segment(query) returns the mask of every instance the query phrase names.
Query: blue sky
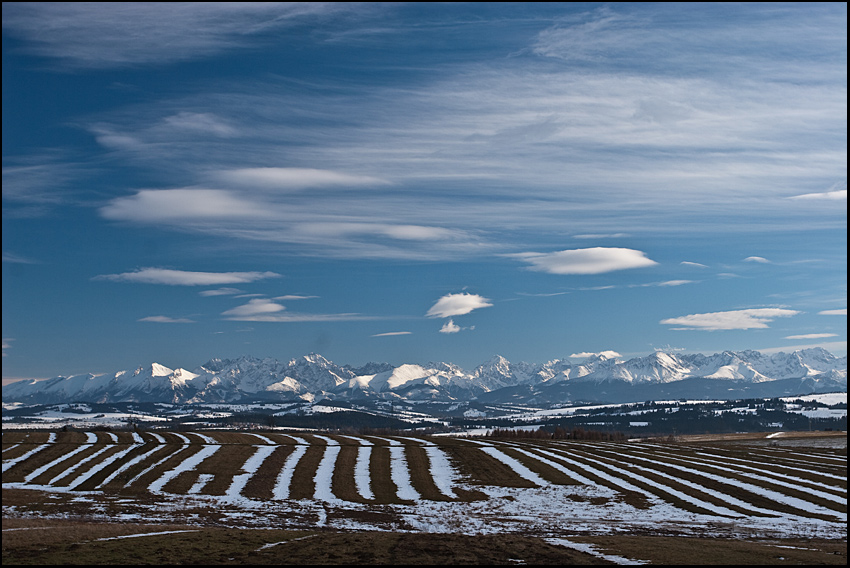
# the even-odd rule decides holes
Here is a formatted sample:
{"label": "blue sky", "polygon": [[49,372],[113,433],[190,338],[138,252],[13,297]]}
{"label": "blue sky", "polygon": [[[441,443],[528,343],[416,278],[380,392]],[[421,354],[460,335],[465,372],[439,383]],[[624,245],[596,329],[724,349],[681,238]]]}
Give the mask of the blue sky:
{"label": "blue sky", "polygon": [[339,363],[448,361],[470,369],[495,355],[535,362],[612,350],[627,358],[662,349],[685,352],[755,349],[769,352],[817,345],[846,354],[847,205],[846,4],[438,3],[3,3],[3,378],[18,378],[119,370],[154,361],[188,369],[215,357],[253,356],[286,359],[316,351]]}

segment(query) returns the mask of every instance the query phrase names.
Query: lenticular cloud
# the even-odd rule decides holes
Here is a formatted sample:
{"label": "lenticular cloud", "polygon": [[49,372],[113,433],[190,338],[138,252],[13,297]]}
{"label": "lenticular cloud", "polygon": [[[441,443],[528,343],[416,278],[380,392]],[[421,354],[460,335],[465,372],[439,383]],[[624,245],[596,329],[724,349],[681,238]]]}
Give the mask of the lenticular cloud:
{"label": "lenticular cloud", "polygon": [[644,252],[632,249],[597,247],[593,248],[566,250],[550,253],[544,253],[528,252],[509,255],[530,264],[530,270],[567,275],[596,274],[620,270],[652,266],[658,263],[646,257]]}
{"label": "lenticular cloud", "polygon": [[777,308],[760,308],[698,314],[692,314],[680,317],[661,320],[662,324],[682,326],[671,329],[682,330],[730,330],[763,329],[768,327],[768,323],[779,317],[788,317],[799,314],[799,311]]}
{"label": "lenticular cloud", "polygon": [[478,295],[465,293],[448,294],[440,298],[429,310],[426,314],[427,317],[439,318],[443,318],[467,314],[476,309],[486,307],[492,306],[488,299]]}

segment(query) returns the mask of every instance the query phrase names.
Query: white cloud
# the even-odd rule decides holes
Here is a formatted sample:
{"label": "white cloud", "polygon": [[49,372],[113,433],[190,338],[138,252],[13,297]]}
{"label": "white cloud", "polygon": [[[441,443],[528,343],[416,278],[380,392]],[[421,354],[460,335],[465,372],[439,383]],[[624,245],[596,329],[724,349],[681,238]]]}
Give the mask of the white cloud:
{"label": "white cloud", "polygon": [[615,351],[611,350],[605,350],[607,351],[595,352],[583,352],[571,354],[569,357],[572,358],[581,358],[583,359],[593,357],[599,357],[607,359],[611,359],[621,357],[621,354]]}
{"label": "white cloud", "polygon": [[138,269],[134,272],[101,275],[95,276],[92,280],[108,280],[118,282],[123,282],[174,285],[191,286],[203,286],[252,282],[257,280],[280,277],[280,275],[273,272],[226,272],[222,273],[202,272],[194,272],[151,267]]}
{"label": "white cloud", "polygon": [[815,333],[811,334],[794,335],[786,336],[785,339],[818,339],[832,337],[836,337],[838,334],[830,333]]}
{"label": "white cloud", "polygon": [[768,327],[768,323],[779,317],[789,317],[799,314],[799,311],[779,308],[759,308],[730,311],[695,314],[661,320],[662,324],[681,326],[671,329],[680,330],[732,330],[763,329]]}
{"label": "white cloud", "polygon": [[284,295],[282,296],[275,297],[272,299],[277,300],[287,301],[296,300],[311,299],[318,298],[318,296],[313,296],[291,295]]}
{"label": "white cloud", "polygon": [[451,319],[445,323],[439,331],[440,333],[449,334],[456,333],[460,332],[462,328],[454,323]]}
{"label": "white cloud", "polygon": [[2,357],[6,357],[7,355],[6,350],[12,347],[10,342],[14,340],[11,338],[2,338]]}
{"label": "white cloud", "polygon": [[137,321],[144,322],[167,323],[196,323],[192,320],[187,318],[174,318],[166,316],[158,315],[160,316],[151,316],[142,318]]}
{"label": "white cloud", "polygon": [[818,193],[811,193],[794,196],[787,198],[794,200],[808,200],[845,201],[847,200],[847,189],[839,190]]}
{"label": "white cloud", "polygon": [[13,253],[7,252],[2,252],[2,262],[21,264],[38,264],[38,261],[33,260]]}
{"label": "white cloud", "polygon": [[426,314],[427,317],[440,318],[467,314],[476,309],[493,306],[488,299],[478,295],[466,293],[460,293],[458,294],[448,294],[442,297],[430,308]]}
{"label": "white cloud", "polygon": [[243,291],[235,288],[226,287],[212,290],[207,290],[199,292],[199,295],[206,297],[214,296],[229,295],[234,295],[243,293]]}
{"label": "white cloud", "polygon": [[571,275],[588,274],[597,274],[620,270],[653,266],[658,263],[646,257],[645,253],[633,249],[596,247],[594,248],[567,250],[551,253],[541,253],[531,252],[506,255],[531,264],[530,269],[555,274]]}
{"label": "white cloud", "polygon": [[842,309],[824,310],[817,313],[820,315],[847,315],[847,310],[848,309],[844,308]]}
{"label": "white cloud", "polygon": [[765,264],[769,264],[772,262],[767,259],[763,257],[757,256],[749,256],[751,257],[744,258],[743,261],[746,262],[752,262]]}
{"label": "white cloud", "polygon": [[194,112],[182,111],[164,119],[165,124],[172,128],[182,130],[186,130],[194,132],[207,133],[222,137],[231,137],[237,135],[237,130],[222,119],[211,113],[200,113]]}
{"label": "white cloud", "polygon": [[701,268],[708,268],[708,266],[703,264],[694,262],[687,261],[683,261],[679,264],[687,266],[691,266]]}
{"label": "white cloud", "polygon": [[166,223],[177,229],[181,228],[177,223],[184,221],[228,219],[264,219],[270,217],[271,213],[268,206],[239,196],[228,191],[216,189],[185,189],[141,190],[134,195],[116,198],[100,209],[100,214],[105,218],[112,220],[151,223]]}
{"label": "white cloud", "polygon": [[385,180],[370,176],[342,173],[334,171],[308,168],[257,167],[222,171],[217,174],[220,179],[242,186],[257,187],[267,189],[297,190],[322,187],[381,186],[390,183]]}
{"label": "white cloud", "polygon": [[112,68],[190,60],[250,45],[249,37],[294,25],[307,17],[327,18],[354,8],[344,4],[328,3],[228,3],[153,3],[117,2],[100,4],[78,3],[17,3],[3,5],[3,30],[25,39],[24,48],[38,55],[57,58],[67,67],[98,68]]}
{"label": "white cloud", "polygon": [[669,280],[671,281],[666,281],[658,283],[657,286],[664,287],[671,287],[683,285],[695,282],[691,280]]}
{"label": "white cloud", "polygon": [[406,331],[402,331],[400,332],[389,332],[377,334],[372,335],[371,337],[382,337],[395,336],[408,335],[412,334],[412,332]]}
{"label": "white cloud", "polygon": [[228,316],[232,319],[249,319],[257,316],[261,316],[286,310],[285,306],[276,303],[268,299],[256,298],[251,300],[246,304],[242,305],[223,312],[223,315]]}

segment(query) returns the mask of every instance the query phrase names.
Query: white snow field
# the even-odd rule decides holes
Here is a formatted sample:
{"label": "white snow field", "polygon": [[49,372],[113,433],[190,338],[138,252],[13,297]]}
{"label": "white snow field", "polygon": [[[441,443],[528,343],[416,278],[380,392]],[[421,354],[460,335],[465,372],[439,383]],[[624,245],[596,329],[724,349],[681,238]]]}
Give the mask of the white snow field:
{"label": "white snow field", "polygon": [[[644,443],[511,441],[320,434],[176,432],[112,433],[40,433],[41,438],[21,432],[3,438],[3,488],[36,490],[68,494],[87,501],[93,512],[118,498],[126,508],[122,520],[159,518],[186,509],[211,508],[231,526],[323,526],[348,529],[475,533],[518,532],[562,540],[560,544],[570,546],[568,535],[643,531],[710,536],[737,536],[846,538],[846,459],[834,449]],[[229,485],[222,496],[206,493],[208,484],[226,474],[210,475],[210,459],[223,460],[235,446],[243,447],[241,463],[229,464]],[[480,476],[485,463],[498,463],[516,482]],[[296,476],[312,478],[314,490],[304,498],[292,498]],[[379,447],[384,460],[389,452],[389,471],[375,466]],[[358,495],[358,502],[347,501],[339,495]],[[4,505],[4,513],[15,513]]]}

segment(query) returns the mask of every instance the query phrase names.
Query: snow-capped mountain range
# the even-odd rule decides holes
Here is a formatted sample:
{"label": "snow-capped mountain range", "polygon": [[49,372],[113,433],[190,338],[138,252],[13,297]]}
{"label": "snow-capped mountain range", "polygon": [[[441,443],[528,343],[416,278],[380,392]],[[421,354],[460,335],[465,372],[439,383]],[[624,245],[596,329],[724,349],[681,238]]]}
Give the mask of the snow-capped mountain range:
{"label": "snow-capped mountain range", "polygon": [[658,353],[626,360],[597,355],[575,365],[567,360],[554,360],[543,364],[513,363],[498,355],[469,372],[451,363],[405,364],[370,363],[360,368],[338,365],[315,353],[285,362],[270,358],[213,359],[192,370],[169,368],[155,362],[132,370],[100,375],[89,374],[18,382],[3,387],[2,402],[45,404],[72,402],[137,402],[198,403],[335,399],[340,400],[479,401],[554,404],[577,402],[628,402],[675,397],[728,399],[762,396],[800,395],[821,392],[846,391],[846,356],[839,358],[820,348],[768,355],[756,351],[724,352],[713,355]]}

